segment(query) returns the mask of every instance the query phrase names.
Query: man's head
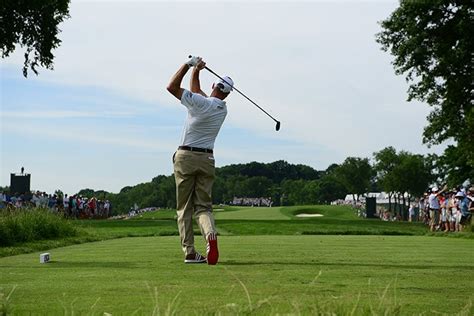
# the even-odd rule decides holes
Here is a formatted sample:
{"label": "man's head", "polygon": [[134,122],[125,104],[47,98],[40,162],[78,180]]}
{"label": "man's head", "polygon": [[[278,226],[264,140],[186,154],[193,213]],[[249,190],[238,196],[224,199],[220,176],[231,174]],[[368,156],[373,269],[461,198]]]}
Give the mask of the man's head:
{"label": "man's head", "polygon": [[464,193],[460,191],[455,195],[455,199],[456,198],[460,200],[464,199],[465,197]]}
{"label": "man's head", "polygon": [[437,194],[438,190],[438,188],[437,187],[433,187],[431,190],[431,191],[433,194]]}
{"label": "man's head", "polygon": [[230,77],[226,76],[222,77],[222,79],[219,79],[214,82],[212,86],[213,92],[212,90],[211,97],[215,97],[224,100],[229,94],[233,89],[234,82],[233,81]]}

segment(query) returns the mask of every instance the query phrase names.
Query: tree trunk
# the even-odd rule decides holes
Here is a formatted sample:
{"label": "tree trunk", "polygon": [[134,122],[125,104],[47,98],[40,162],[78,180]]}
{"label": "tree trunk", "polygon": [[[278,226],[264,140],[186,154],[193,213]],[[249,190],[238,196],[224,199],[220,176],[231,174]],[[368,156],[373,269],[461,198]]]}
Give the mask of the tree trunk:
{"label": "tree trunk", "polygon": [[398,192],[396,195],[396,215],[399,219],[400,215],[400,195]]}
{"label": "tree trunk", "polygon": [[405,215],[406,209],[405,205],[406,201],[404,193],[402,196],[403,201],[402,210],[402,219],[405,220],[406,220]]}
{"label": "tree trunk", "polygon": [[392,205],[391,205],[392,203],[391,202],[392,192],[390,192],[388,196],[389,197],[389,201],[388,210],[390,214],[392,210]]}

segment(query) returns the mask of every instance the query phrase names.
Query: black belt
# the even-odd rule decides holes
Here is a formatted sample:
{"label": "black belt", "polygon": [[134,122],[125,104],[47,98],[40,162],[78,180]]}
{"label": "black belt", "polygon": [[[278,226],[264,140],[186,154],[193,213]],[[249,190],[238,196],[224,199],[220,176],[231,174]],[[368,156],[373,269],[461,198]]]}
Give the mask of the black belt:
{"label": "black belt", "polygon": [[198,152],[211,153],[212,155],[213,151],[214,150],[210,149],[202,148],[186,146],[179,146],[178,149],[180,150],[193,151]]}

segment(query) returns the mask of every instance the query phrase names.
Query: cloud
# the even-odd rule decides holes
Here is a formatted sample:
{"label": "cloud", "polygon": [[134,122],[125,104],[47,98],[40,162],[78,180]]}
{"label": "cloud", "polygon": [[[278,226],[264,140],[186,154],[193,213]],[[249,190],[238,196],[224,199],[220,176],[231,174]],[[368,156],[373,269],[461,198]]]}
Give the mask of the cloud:
{"label": "cloud", "polygon": [[[403,78],[395,76],[391,63],[392,57],[381,51],[374,38],[380,28],[377,22],[387,17],[399,5],[397,1],[289,2],[230,1],[220,2],[150,2],[114,1],[113,5],[107,2],[73,1],[70,8],[71,18],[61,25],[62,44],[55,52],[55,71],[40,70],[38,78],[31,74],[27,81],[17,83],[19,100],[8,99],[9,106],[2,109],[2,121],[11,120],[1,132],[45,135],[66,140],[73,139],[116,147],[120,145],[145,151],[158,149],[171,152],[177,145],[185,112],[165,88],[170,78],[190,53],[203,56],[210,68],[222,75],[229,75],[234,79],[236,86],[282,123],[280,132],[274,132],[274,122],[237,93],[232,93],[228,99],[229,113],[215,148],[226,163],[287,159],[291,162],[306,163],[320,170],[349,156],[370,157],[374,151],[390,146],[419,153],[427,151],[420,138],[430,107],[417,102],[406,103],[407,85]],[[24,101],[20,96],[23,90],[30,91],[31,83],[42,85],[49,92],[38,108],[33,105],[38,96],[30,95]],[[1,68],[21,72],[23,52],[19,49],[14,56],[3,61]],[[69,125],[59,132],[50,126],[46,128],[37,123],[38,119],[66,121]],[[215,77],[204,70],[201,74],[201,86],[208,92]],[[12,81],[7,71],[1,85]],[[189,74],[182,85],[188,86]]]}
{"label": "cloud", "polygon": [[17,134],[33,138],[38,140],[42,139],[59,140],[82,145],[79,146],[86,148],[84,144],[89,145],[105,145],[114,146],[122,148],[139,149],[150,151],[171,152],[177,145],[170,140],[163,140],[157,141],[151,137],[144,138],[140,129],[129,126],[120,133],[99,126],[95,127],[88,124],[84,129],[76,126],[70,126],[62,124],[36,124],[32,122],[25,124],[20,124],[14,122],[3,122],[2,131],[5,133],[10,133]]}
{"label": "cloud", "polygon": [[3,111],[0,113],[0,117],[6,119],[13,119],[17,118],[28,119],[55,119],[78,118],[100,118],[123,117],[130,117],[132,113],[122,112],[99,112],[92,113],[90,112],[65,110],[53,111],[49,110],[45,111],[37,111],[31,110],[29,111]]}

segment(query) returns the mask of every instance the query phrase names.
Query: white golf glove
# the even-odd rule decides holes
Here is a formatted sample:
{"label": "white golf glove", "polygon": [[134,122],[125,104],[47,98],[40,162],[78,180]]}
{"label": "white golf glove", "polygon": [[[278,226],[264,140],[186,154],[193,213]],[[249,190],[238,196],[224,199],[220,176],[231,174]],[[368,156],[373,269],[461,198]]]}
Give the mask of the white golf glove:
{"label": "white golf glove", "polygon": [[197,56],[192,56],[186,64],[190,66],[191,67],[193,67],[197,65],[198,63],[202,58]]}

